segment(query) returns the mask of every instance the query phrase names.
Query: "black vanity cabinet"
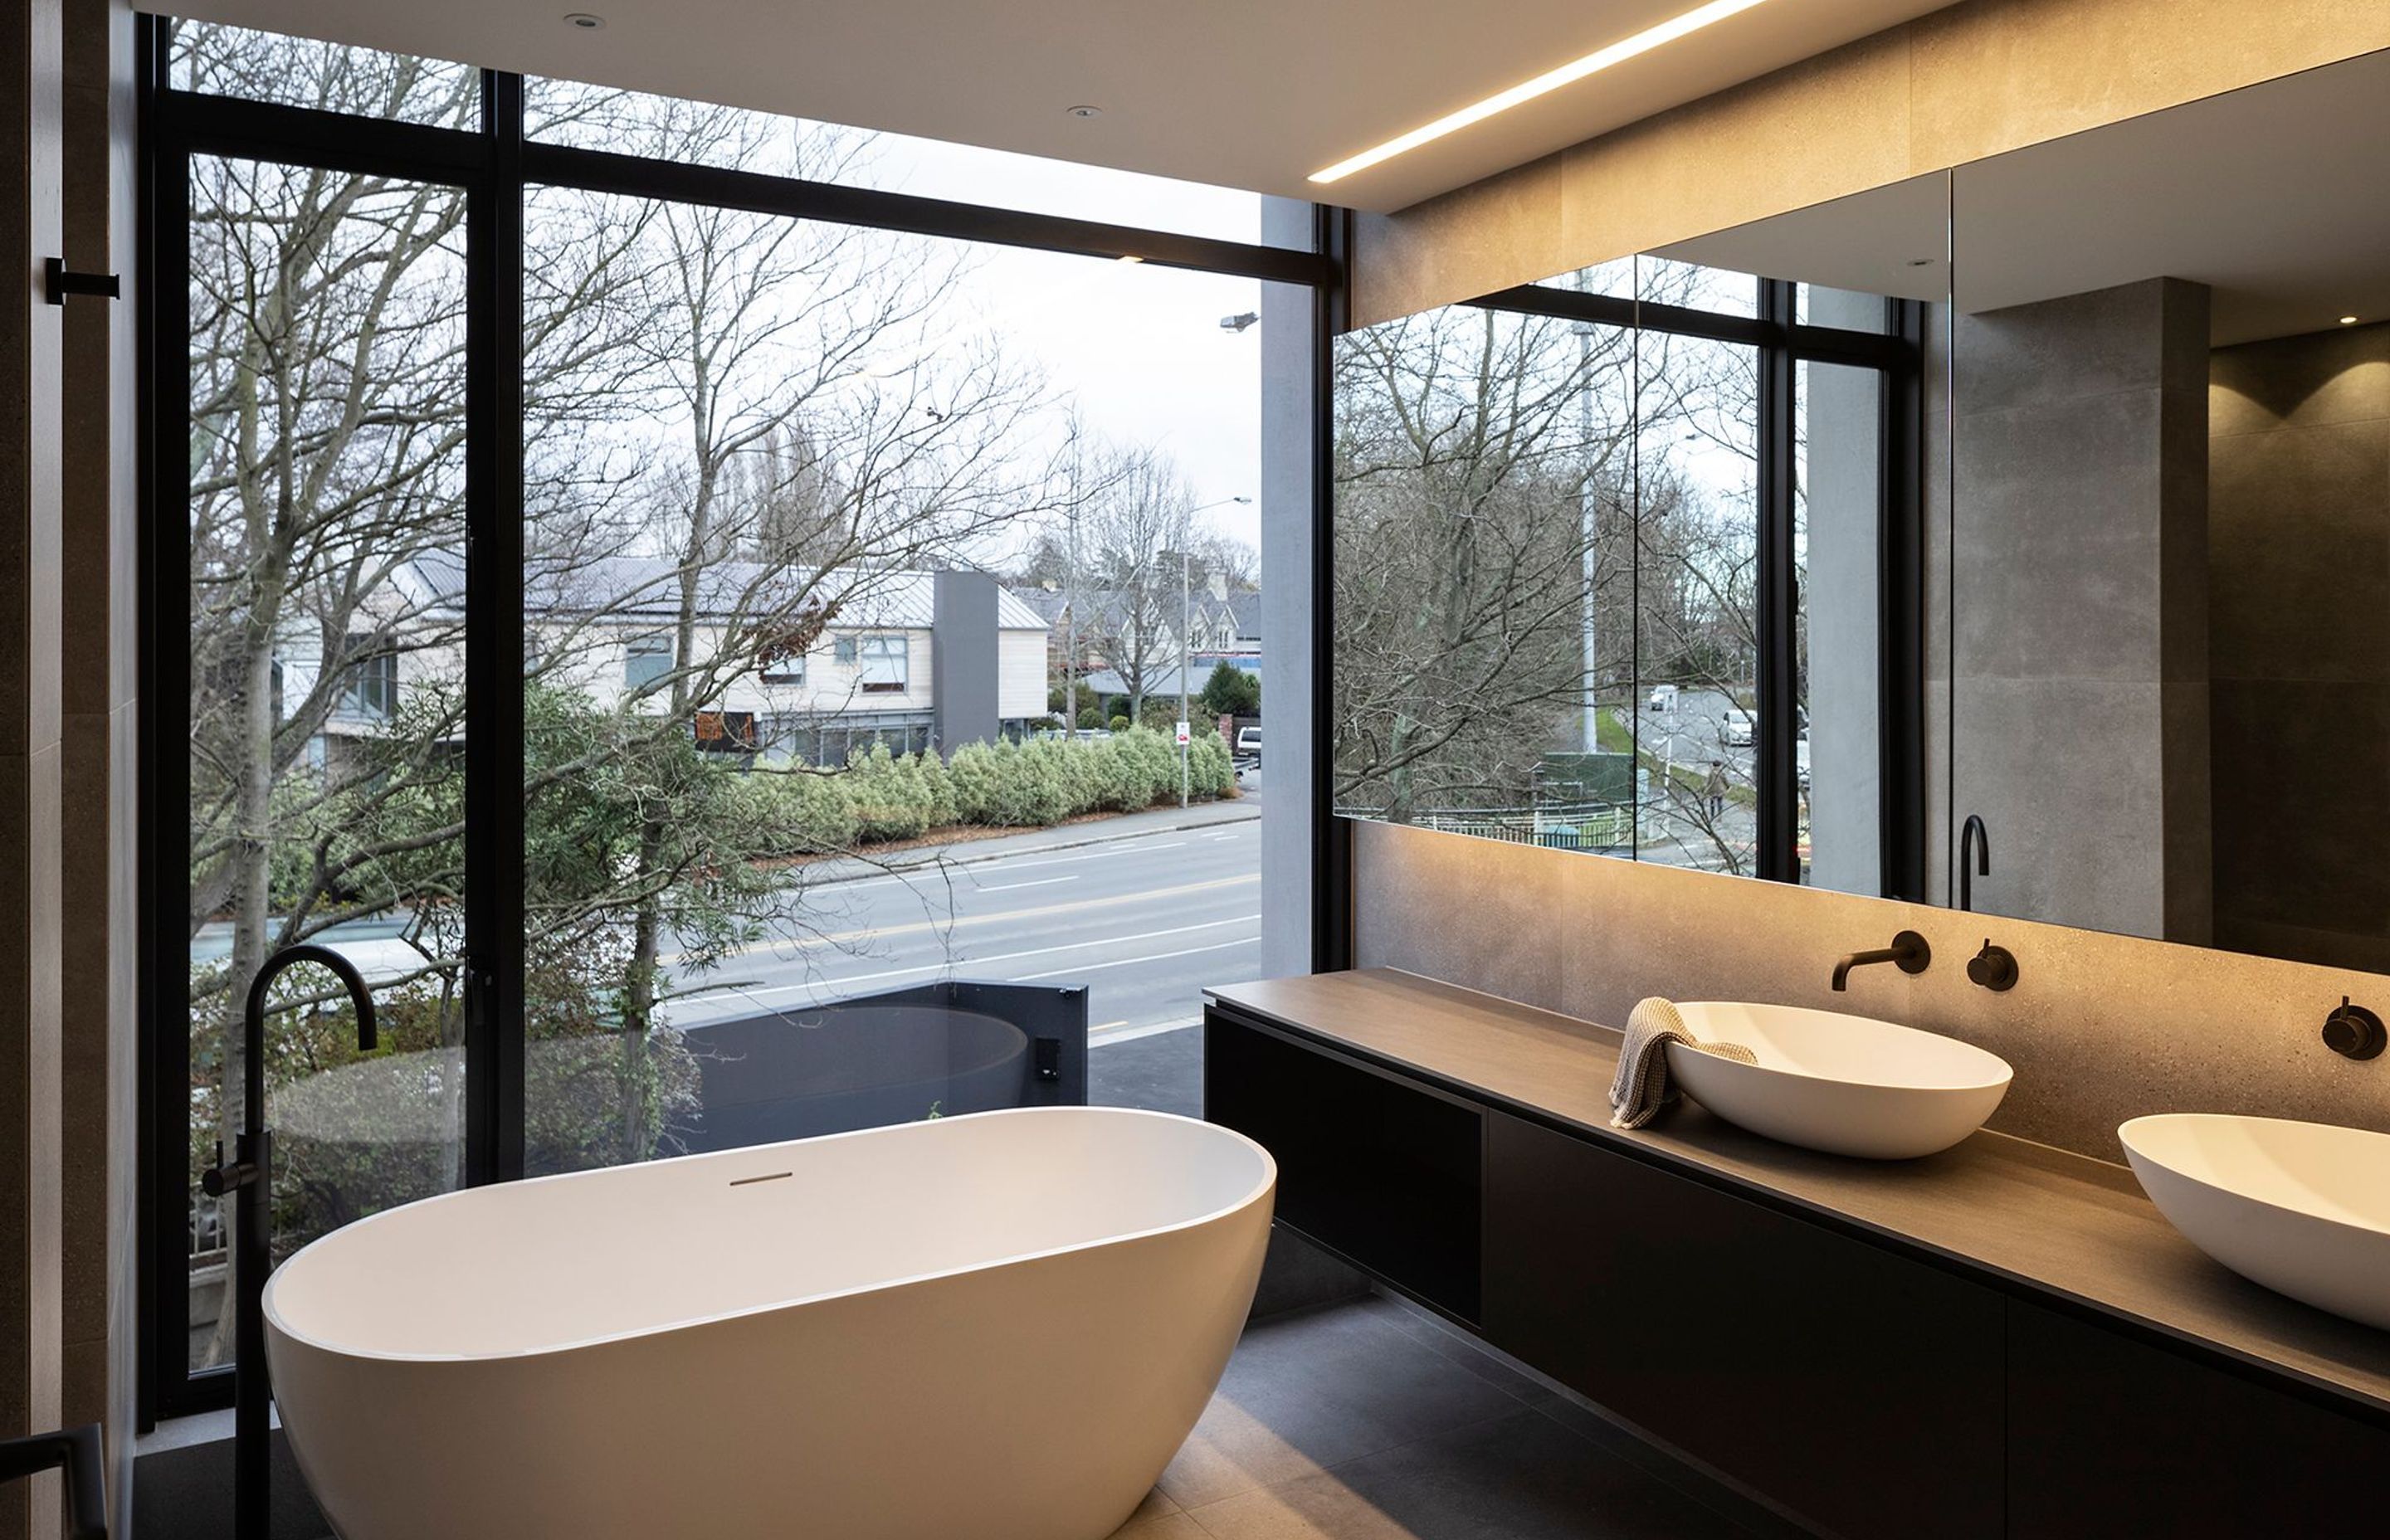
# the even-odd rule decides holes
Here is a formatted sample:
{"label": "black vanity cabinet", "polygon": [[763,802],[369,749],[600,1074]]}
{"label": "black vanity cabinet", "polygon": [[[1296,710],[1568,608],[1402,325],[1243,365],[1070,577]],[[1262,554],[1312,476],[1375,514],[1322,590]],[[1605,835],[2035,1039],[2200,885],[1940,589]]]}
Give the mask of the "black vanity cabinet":
{"label": "black vanity cabinet", "polygon": [[1204,1069],[1206,1118],[1251,1136],[1271,1151],[1280,1166],[1276,1212],[1279,1221],[1412,1296],[1468,1324],[1479,1317],[1484,1114],[1476,1106],[1213,1012],[1207,1016]]}
{"label": "black vanity cabinet", "polygon": [[2390,1534],[2390,1432],[2110,1329],[2019,1302],[2011,1303],[2009,1397],[2010,1527],[2017,1540],[2114,1540],[2119,1536],[2165,1536],[2168,1540],[2294,1539]]}
{"label": "black vanity cabinet", "polygon": [[[1591,1401],[1613,1418],[1759,1496],[1818,1534],[1856,1540],[2222,1540],[2390,1535],[2390,1410],[2353,1405],[2216,1340],[2176,1339],[2138,1319],[2087,1313],[2080,1293],[2044,1289],[2034,1277],[1902,1244],[1896,1212],[1860,1221],[1595,1123],[1612,1059],[1569,1034],[1478,1000],[1429,996],[1434,1015],[1414,1026],[1374,1014],[1401,985],[1311,986],[1331,1024],[1315,1028],[1217,1004],[1206,1015],[1206,1116],[1255,1136],[1279,1159],[1281,1221]],[[1996,1228],[2028,1229],[2048,1187],[2049,1155],[2024,1157],[1979,1149],[1977,1199],[2016,1202]],[[2127,1267],[2138,1229],[2085,1231]],[[2246,1332],[2262,1347],[2273,1306],[2252,1288]],[[1519,1091],[1561,1084],[1567,1114]],[[2305,1338],[2318,1322],[2300,1315],[2270,1328]],[[2370,1365],[2370,1337],[2345,1351]]]}
{"label": "black vanity cabinet", "polygon": [[1488,1341],[1567,1384],[1618,1416],[1838,1535],[1890,1539],[1989,1540],[2002,1534],[2002,1299],[1987,1290],[1546,1127],[1497,1112],[1488,1116],[1484,1332]]}

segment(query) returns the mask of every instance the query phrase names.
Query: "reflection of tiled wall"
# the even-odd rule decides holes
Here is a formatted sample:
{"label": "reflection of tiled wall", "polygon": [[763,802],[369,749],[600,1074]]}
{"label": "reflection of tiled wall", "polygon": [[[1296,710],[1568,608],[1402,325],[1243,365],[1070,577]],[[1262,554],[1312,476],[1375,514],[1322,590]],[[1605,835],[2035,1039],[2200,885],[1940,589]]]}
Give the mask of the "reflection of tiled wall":
{"label": "reflection of tiled wall", "polygon": [[[1992,1127],[2108,1160],[2120,1159],[2113,1129],[2127,1117],[2162,1110],[2218,1110],[2318,1120],[2390,1132],[2390,1057],[2358,1064],[2332,1054],[2319,1041],[2324,1016],[2346,995],[2390,1014],[2390,978],[2218,952],[1389,826],[1355,826],[1356,943],[1359,966],[1398,968],[1616,1027],[1644,995],[1776,1002],[1870,1014],[1973,1042],[2009,1060],[2017,1078]],[[1904,926],[1926,935],[1935,955],[1928,971],[1913,979],[1887,967],[1857,970],[1845,995],[1829,990],[1829,972],[1838,955],[1886,943]],[[1963,965],[1988,936],[2014,951],[2023,975],[2014,991],[1995,995],[1968,982]]]}
{"label": "reflection of tiled wall", "polygon": [[1957,335],[1953,593],[1954,812],[1983,816],[1996,860],[1974,889],[1980,909],[2203,944],[2212,936],[2208,774],[2206,490],[2209,302],[2205,287],[2166,277],[1962,316]]}
{"label": "reflection of tiled wall", "polygon": [[2390,608],[2390,323],[2219,349],[2213,357],[2210,459],[2216,900],[2218,942],[2253,950],[2390,971],[2390,646],[2379,620]]}

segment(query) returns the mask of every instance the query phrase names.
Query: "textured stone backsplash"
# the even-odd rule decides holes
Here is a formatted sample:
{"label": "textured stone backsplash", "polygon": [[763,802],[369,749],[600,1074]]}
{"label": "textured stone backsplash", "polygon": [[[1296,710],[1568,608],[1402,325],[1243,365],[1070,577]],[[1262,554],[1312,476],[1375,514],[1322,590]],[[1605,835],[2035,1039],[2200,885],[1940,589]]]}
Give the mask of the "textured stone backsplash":
{"label": "textured stone backsplash", "polygon": [[[2319,1040],[2324,1016],[2346,995],[2390,1015],[2390,977],[2325,968],[1380,824],[1355,824],[1356,960],[1359,966],[1397,968],[1617,1028],[1642,995],[1742,999],[1848,1010],[1945,1033],[1997,1052],[2015,1068],[2015,1082],[1992,1128],[2109,1161],[2122,1160],[2114,1129],[2130,1116],[2170,1110],[2226,1111],[2314,1120],[2390,1132],[2390,1056],[2360,1064],[2332,1054]],[[1904,927],[1928,937],[1934,966],[1914,979],[1888,967],[1857,970],[1844,995],[1828,986],[1838,956],[1887,943]],[[1964,964],[1988,937],[2017,956],[2022,980],[2012,991],[1997,995],[1968,981]]]}

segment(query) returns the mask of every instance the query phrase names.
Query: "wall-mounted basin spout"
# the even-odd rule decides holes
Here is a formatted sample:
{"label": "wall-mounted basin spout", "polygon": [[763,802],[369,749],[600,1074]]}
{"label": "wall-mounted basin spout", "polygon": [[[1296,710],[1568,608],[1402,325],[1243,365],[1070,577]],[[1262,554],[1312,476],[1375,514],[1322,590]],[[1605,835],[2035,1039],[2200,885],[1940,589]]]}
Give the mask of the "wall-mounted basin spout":
{"label": "wall-mounted basin spout", "polygon": [[1855,968],[1888,963],[1896,965],[1904,973],[1914,975],[1924,972],[1932,961],[1930,945],[1920,933],[1905,930],[1897,932],[1890,947],[1858,952],[1838,959],[1832,973],[1831,988],[1839,993],[1846,990],[1848,974]]}

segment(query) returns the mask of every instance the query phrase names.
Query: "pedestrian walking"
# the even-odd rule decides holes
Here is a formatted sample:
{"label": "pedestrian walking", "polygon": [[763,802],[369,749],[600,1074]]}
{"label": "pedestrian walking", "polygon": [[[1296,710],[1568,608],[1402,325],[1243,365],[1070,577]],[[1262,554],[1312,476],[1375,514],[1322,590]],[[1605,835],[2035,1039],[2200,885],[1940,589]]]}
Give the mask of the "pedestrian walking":
{"label": "pedestrian walking", "polygon": [[1709,817],[1715,820],[1722,815],[1728,782],[1722,761],[1712,760],[1704,786],[1704,797]]}

